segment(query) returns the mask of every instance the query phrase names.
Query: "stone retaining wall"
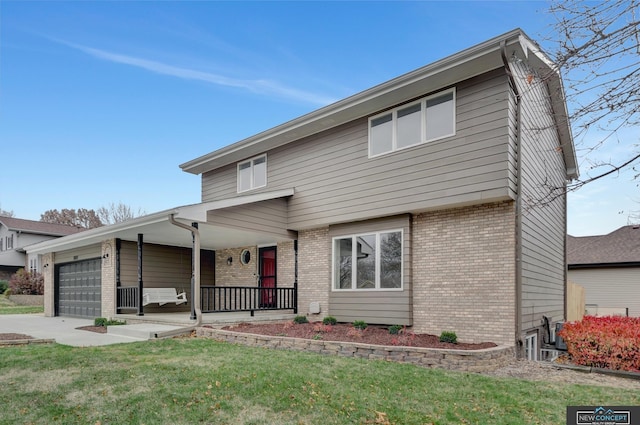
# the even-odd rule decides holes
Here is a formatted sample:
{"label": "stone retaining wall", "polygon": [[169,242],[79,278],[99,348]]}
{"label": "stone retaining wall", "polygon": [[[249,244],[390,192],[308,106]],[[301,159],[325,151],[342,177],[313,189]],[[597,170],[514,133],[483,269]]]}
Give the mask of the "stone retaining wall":
{"label": "stone retaining wall", "polygon": [[458,371],[481,372],[492,371],[511,362],[515,357],[514,347],[502,346],[479,350],[434,349],[430,348],[386,346],[337,341],[312,340],[288,337],[270,336],[236,332],[210,328],[199,327],[196,331],[197,336],[206,337],[221,341],[249,346],[312,352],[323,354],[409,363],[426,367],[434,367]]}

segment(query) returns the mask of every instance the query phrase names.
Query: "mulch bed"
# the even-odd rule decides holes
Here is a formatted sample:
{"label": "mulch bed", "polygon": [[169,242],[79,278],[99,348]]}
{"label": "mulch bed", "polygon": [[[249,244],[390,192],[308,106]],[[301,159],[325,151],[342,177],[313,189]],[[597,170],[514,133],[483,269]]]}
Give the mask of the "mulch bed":
{"label": "mulch bed", "polygon": [[281,336],[308,339],[321,339],[327,341],[343,341],[378,345],[395,346],[406,346],[432,348],[466,350],[475,350],[496,347],[495,343],[490,342],[476,343],[469,343],[459,342],[455,344],[440,342],[438,336],[426,334],[415,334],[409,331],[403,332],[397,335],[390,334],[387,327],[369,325],[365,330],[356,330],[352,324],[340,323],[332,326],[328,326],[317,323],[295,324],[291,322],[280,323],[258,324],[244,323],[223,327],[223,330],[264,335]]}
{"label": "mulch bed", "polygon": [[75,328],[79,330],[84,330],[93,332],[98,333],[103,333],[101,334],[107,333],[107,327],[103,326],[82,326],[82,327]]}
{"label": "mulch bed", "polygon": [[25,334],[11,333],[0,333],[0,341],[12,341],[17,340],[34,339],[33,337]]}

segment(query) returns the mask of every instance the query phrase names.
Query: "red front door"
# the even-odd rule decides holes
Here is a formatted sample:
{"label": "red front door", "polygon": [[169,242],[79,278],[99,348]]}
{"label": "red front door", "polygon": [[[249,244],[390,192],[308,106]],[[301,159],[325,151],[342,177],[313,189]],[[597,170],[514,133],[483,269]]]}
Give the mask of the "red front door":
{"label": "red front door", "polygon": [[259,248],[259,275],[260,273],[259,285],[261,289],[260,293],[260,307],[265,308],[273,308],[277,307],[276,303],[277,299],[275,290],[277,281],[276,270],[276,246],[268,247]]}

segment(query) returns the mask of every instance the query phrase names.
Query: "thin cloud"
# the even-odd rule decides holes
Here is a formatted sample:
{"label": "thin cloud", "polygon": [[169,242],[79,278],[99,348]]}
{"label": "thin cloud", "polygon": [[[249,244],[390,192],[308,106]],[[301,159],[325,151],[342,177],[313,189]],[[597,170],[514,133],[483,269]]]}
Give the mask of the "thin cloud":
{"label": "thin cloud", "polygon": [[272,95],[322,106],[335,102],[336,99],[284,86],[276,82],[261,79],[255,80],[247,80],[231,78],[222,75],[175,66],[159,62],[112,52],[63,41],[55,40],[58,42],[102,60],[132,66],[162,75],[166,75],[187,80],[201,81],[215,85],[238,88],[265,95]]}

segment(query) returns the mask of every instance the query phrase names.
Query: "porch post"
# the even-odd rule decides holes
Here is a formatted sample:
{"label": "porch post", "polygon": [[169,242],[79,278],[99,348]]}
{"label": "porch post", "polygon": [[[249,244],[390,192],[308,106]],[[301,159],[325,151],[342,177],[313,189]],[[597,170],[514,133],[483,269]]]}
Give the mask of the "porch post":
{"label": "porch post", "polygon": [[294,242],[294,314],[298,314],[298,241],[297,238]]}
{"label": "porch post", "polygon": [[[192,266],[191,289],[191,297],[192,301],[191,306],[191,313],[190,320],[196,320],[197,316],[195,311],[196,307],[196,302],[199,302],[200,298],[195,296],[196,287],[195,282],[195,273],[200,273],[200,256],[199,247],[196,247],[196,236],[194,232],[192,232]],[[198,222],[192,222],[191,226],[198,230]]]}
{"label": "porch post", "polygon": [[138,270],[138,289],[137,312],[138,316],[144,316],[143,299],[143,285],[142,270],[143,264],[142,260],[143,248],[143,234],[138,234],[137,250]]}

